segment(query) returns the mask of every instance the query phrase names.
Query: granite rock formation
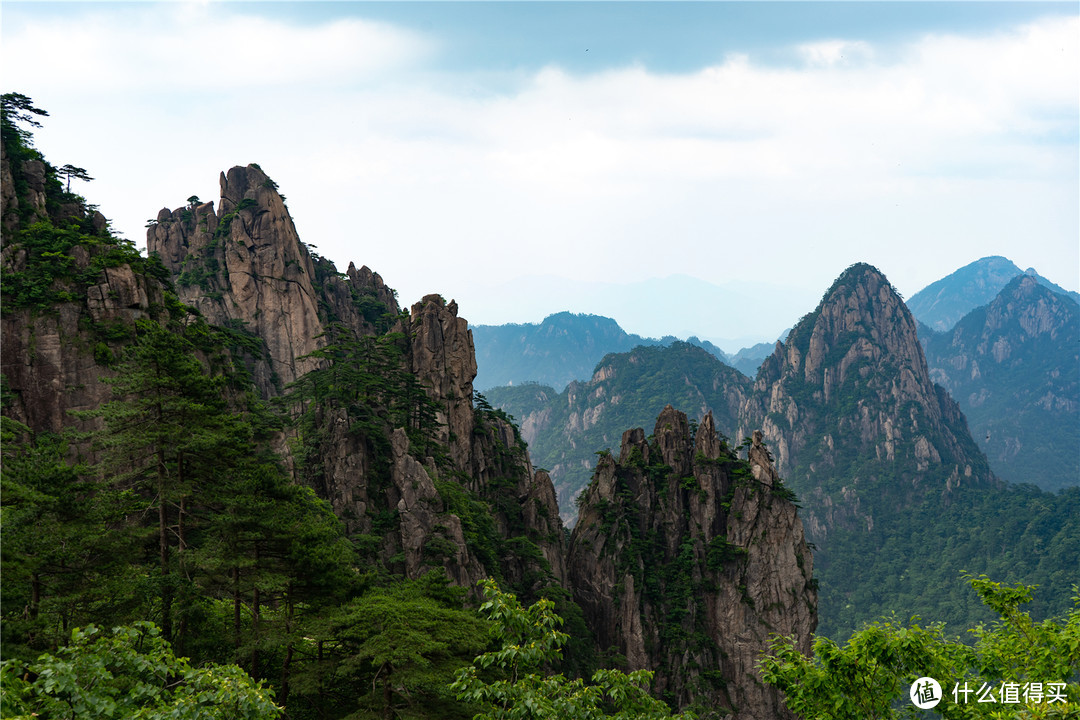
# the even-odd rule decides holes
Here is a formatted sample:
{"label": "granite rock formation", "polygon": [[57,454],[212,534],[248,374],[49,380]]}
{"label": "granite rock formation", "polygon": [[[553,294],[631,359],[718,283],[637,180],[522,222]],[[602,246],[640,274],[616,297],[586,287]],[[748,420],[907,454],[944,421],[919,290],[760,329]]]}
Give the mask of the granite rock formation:
{"label": "granite rock formation", "polygon": [[[990,485],[996,483],[984,457],[970,438],[961,410],[943,389],[933,383],[917,335],[915,321],[895,290],[877,269],[862,263],[848,268],[831,287],[816,310],[803,318],[760,368],[753,393],[742,409],[740,437],[759,426],[777,458],[777,469],[799,491],[806,507],[802,515],[809,537],[816,543],[826,538],[830,528],[860,526],[872,530],[875,510],[866,504],[865,492],[883,481],[909,497],[929,491],[944,494],[961,485]],[[833,477],[848,479],[839,484],[832,482]],[[861,472],[852,466],[862,463]]]}
{"label": "granite rock formation", "polygon": [[932,379],[954,396],[969,422],[972,436],[986,454],[996,474],[1013,483],[1032,483],[1049,491],[1080,483],[1080,306],[1067,295],[1053,292],[1030,275],[1018,275],[987,305],[973,310],[946,333],[921,333]]}
{"label": "granite rock formation", "polygon": [[194,204],[172,210],[162,209],[147,232],[147,251],[158,254],[176,279],[176,289],[181,301],[196,308],[212,325],[242,328],[264,340],[266,357],[257,367],[255,378],[265,398],[280,394],[283,388],[319,364],[308,355],[323,345],[322,336],[329,322],[340,322],[357,334],[374,335],[376,322],[383,313],[396,316],[399,310],[393,292],[366,266],[358,270],[352,264],[343,278],[329,262],[313,256],[300,238],[275,183],[256,165],[233,168],[220,176],[221,197],[216,212],[213,203]]}
{"label": "granite rock formation", "polygon": [[773,634],[793,635],[806,653],[816,624],[816,586],[812,579],[813,560],[791,497],[778,478],[758,433],[746,462],[739,459],[718,436],[711,414],[706,415],[692,438],[686,415],[668,406],[660,414],[651,440],[641,428],[625,431],[618,458],[604,453],[581,502],[579,519],[572,536],[568,562],[569,581],[601,647],[625,656],[628,668],[655,670],[657,690],[674,706],[705,708],[707,717],[749,719],[793,717],[782,706],[779,693],[758,681],[754,664]]}
{"label": "granite rock formation", "polygon": [[371,438],[357,433],[340,410],[319,415],[321,467],[310,477],[352,532],[371,533],[373,516],[386,510],[400,517],[397,532],[383,541],[382,558],[404,557],[403,572],[412,577],[441,564],[455,581],[468,586],[495,570],[467,551],[461,520],[436,491],[435,479],[450,479],[504,509],[496,515],[503,535],[522,535],[537,545],[550,567],[530,569],[517,558],[502,558],[503,571],[520,577],[530,570],[562,580],[562,532],[553,532],[545,516],[558,518],[548,475],[534,473],[523,443],[509,423],[474,413],[472,383],[477,370],[471,330],[455,304],[433,294],[414,304],[408,316],[400,313],[395,294],[372,269],[352,265],[341,275],[330,261],[312,254],[300,238],[275,183],[255,164],[221,173],[221,198],[216,211],[212,202],[161,211],[148,231],[148,246],[174,275],[180,300],[196,308],[213,324],[242,329],[264,342],[264,356],[252,359],[253,375],[265,398],[281,396],[292,382],[327,361],[309,355],[323,348],[332,334],[348,337],[399,336],[404,348],[403,364],[436,406],[434,440],[448,451],[449,467],[438,467],[435,458],[415,457],[403,432],[391,432],[392,459],[385,479]]}

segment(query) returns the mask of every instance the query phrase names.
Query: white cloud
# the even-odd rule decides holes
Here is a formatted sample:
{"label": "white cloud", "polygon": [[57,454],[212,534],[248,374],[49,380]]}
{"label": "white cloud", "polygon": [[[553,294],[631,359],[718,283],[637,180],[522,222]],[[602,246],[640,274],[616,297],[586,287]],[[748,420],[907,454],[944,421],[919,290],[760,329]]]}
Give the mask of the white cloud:
{"label": "white cloud", "polygon": [[[122,24],[113,16],[5,28],[4,63],[38,43],[83,49],[79,65],[108,83],[74,85],[59,59],[8,72],[15,87],[54,113],[39,143],[54,159],[87,167],[99,180],[87,191],[133,238],[161,204],[179,205],[191,192],[215,198],[217,170],[256,160],[281,184],[302,235],[335,261],[370,264],[409,302],[430,291],[459,296],[465,317],[484,322],[485,298],[474,294],[477,279],[549,274],[580,280],[633,281],[680,272],[712,280],[748,271],[819,292],[851,261],[874,261],[907,294],[984,254],[1003,254],[1070,287],[1078,287],[1077,146],[1080,26],[1076,18],[1048,20],[986,37],[930,36],[885,54],[857,39],[803,46],[798,67],[767,67],[738,54],[694,73],[660,74],[638,65],[580,76],[553,65],[527,75],[509,92],[466,95],[434,67],[438,42],[392,26],[351,19],[301,28],[210,6],[188,17],[176,11],[125,10]],[[726,336],[723,329],[701,328],[700,335]]]}
{"label": "white cloud", "polygon": [[873,50],[869,44],[861,41],[841,40],[829,40],[799,45],[798,54],[807,65],[817,67],[831,67],[839,65],[849,65],[864,62],[873,58]]}
{"label": "white cloud", "polygon": [[30,86],[46,84],[74,92],[138,92],[245,91],[303,86],[307,88],[351,86],[418,63],[432,51],[431,42],[412,32],[382,23],[346,18],[319,25],[301,26],[259,16],[234,5],[203,3],[131,5],[107,12],[28,20],[6,32],[4,54],[8,59],[22,59],[17,77]]}

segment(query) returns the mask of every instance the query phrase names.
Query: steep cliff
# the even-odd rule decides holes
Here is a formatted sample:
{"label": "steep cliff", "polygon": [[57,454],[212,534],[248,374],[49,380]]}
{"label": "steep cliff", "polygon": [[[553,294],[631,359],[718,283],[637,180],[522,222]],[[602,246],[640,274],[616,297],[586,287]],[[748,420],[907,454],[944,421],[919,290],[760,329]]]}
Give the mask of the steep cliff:
{"label": "steep cliff", "polygon": [[[222,172],[220,204],[195,202],[172,211],[163,209],[148,230],[147,245],[173,274],[180,300],[194,307],[212,323],[237,329],[262,342],[264,350],[249,359],[253,376],[264,398],[280,398],[302,418],[291,445],[298,473],[331,503],[350,531],[367,537],[378,559],[412,578],[440,565],[459,583],[471,587],[484,576],[533,577],[532,584],[562,581],[562,533],[554,531],[547,517],[558,517],[548,474],[534,473],[525,448],[509,423],[474,411],[472,382],[477,370],[471,330],[454,303],[432,294],[415,303],[407,315],[399,311],[395,293],[367,266],[339,273],[331,262],[312,254],[301,240],[275,183],[255,164]],[[334,379],[320,389],[321,377],[340,377],[347,372],[353,387]],[[490,514],[499,537],[488,537],[483,518]],[[507,549],[504,542],[515,537],[531,546]]]}
{"label": "steep cliff", "polygon": [[284,387],[318,365],[309,355],[323,344],[322,337],[328,323],[340,322],[357,334],[373,335],[383,314],[398,315],[395,294],[366,266],[357,271],[352,264],[343,276],[329,262],[313,256],[300,238],[275,183],[255,164],[233,168],[220,176],[221,197],[216,212],[213,203],[194,203],[174,210],[162,209],[147,231],[147,251],[157,255],[174,276],[180,301],[195,307],[211,324],[244,329],[265,341],[265,356],[257,366],[255,378],[265,398],[279,395]]}
{"label": "steep cliff", "polygon": [[816,624],[816,584],[812,578],[813,560],[790,494],[781,483],[758,433],[744,462],[718,436],[711,414],[707,414],[693,435],[685,415],[668,406],[662,411],[649,440],[641,428],[624,432],[618,458],[602,453],[592,481],[580,501],[580,515],[571,539],[568,571],[575,595],[596,635],[599,646],[624,656],[629,669],[655,669],[657,690],[674,706],[701,708],[704,717],[763,718],[789,717],[776,690],[764,687],[756,677],[755,664],[772,634],[793,635],[806,653]]}
{"label": "steep cliff", "polygon": [[922,338],[932,378],[954,396],[967,418],[973,436],[1000,477],[1011,482],[1029,482],[1049,491],[1080,483],[1080,308],[1070,297],[1049,290],[1029,275],[1018,275],[987,305],[973,310],[946,333],[927,333]]}
{"label": "steep cliff", "polygon": [[740,409],[750,394],[752,381],[702,348],[681,342],[673,342],[669,347],[638,347],[628,353],[606,355],[597,366],[589,382],[571,382],[561,394],[543,386],[532,385],[492,388],[487,394],[491,402],[516,417],[536,463],[550,470],[557,491],[564,520],[572,524],[576,513],[574,499],[590,480],[596,450],[613,447],[619,440],[624,429],[651,422],[655,408],[671,403],[689,409],[696,420],[711,411],[718,427],[729,432],[737,428]]}
{"label": "steep cliff", "polygon": [[963,416],[949,395],[931,381],[912,315],[884,276],[870,265],[858,264],[847,269],[829,289],[816,310],[803,318],[761,367],[752,395],[743,408],[740,436],[759,426],[777,458],[777,467],[807,503],[803,515],[809,538],[820,543],[835,527],[873,527],[876,510],[866,500],[881,497],[880,487],[887,486],[888,497],[913,499],[928,492],[941,496],[962,485],[989,486],[997,482],[967,431]]}
{"label": "steep cliff", "polygon": [[111,397],[111,389],[101,380],[112,375],[110,368],[116,354],[135,334],[135,322],[141,318],[168,318],[164,294],[168,277],[158,262],[140,256],[133,244],[110,234],[107,219],[80,196],[64,189],[55,170],[29,142],[29,133],[15,129],[5,115],[3,122],[3,155],[0,164],[3,212],[3,246],[0,256],[3,289],[0,322],[2,371],[7,391],[4,414],[28,426],[34,432],[59,433],[69,427],[87,431],[99,425],[93,420],[79,420],[70,412],[95,409]]}

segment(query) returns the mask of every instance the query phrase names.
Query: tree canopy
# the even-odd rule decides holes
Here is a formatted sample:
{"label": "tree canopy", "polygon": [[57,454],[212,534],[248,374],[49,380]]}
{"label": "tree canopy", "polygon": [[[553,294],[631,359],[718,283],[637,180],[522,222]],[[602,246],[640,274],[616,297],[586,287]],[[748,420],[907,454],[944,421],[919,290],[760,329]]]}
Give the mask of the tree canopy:
{"label": "tree canopy", "polygon": [[194,668],[186,658],[178,658],[155,625],[142,621],[107,632],[93,625],[72,630],[71,642],[53,654],[45,653],[27,666],[10,659],[2,664],[2,715],[16,720],[45,717],[62,720],[93,717],[105,720],[266,720],[280,717],[284,709],[274,704],[272,692],[235,665],[209,664]]}
{"label": "tree canopy", "polygon": [[[483,708],[474,720],[600,720],[606,718],[622,720],[672,720],[669,707],[648,693],[653,672],[641,670],[627,674],[617,670],[598,670],[589,683],[544,671],[560,657],[560,649],[570,637],[557,629],[562,623],[551,600],[542,599],[525,609],[513,595],[501,591],[491,579],[481,582],[485,601],[479,608],[492,624],[492,637],[498,648],[477,656],[472,665],[461,669],[451,687],[460,699]],[[693,718],[688,714],[677,717]]]}
{"label": "tree canopy", "polygon": [[1025,719],[1080,718],[1080,588],[1072,611],[1062,618],[1035,622],[1020,606],[1031,601],[1033,587],[1021,584],[1009,586],[981,576],[968,580],[984,604],[1000,617],[996,622],[971,628],[974,645],[946,636],[943,623],[921,625],[917,617],[906,623],[893,618],[865,625],[842,647],[824,636],[815,639],[812,659],[801,655],[790,638],[776,637],[770,652],[760,659],[762,679],[784,691],[788,708],[805,720],[880,719],[926,717],[924,712],[908,701],[913,683],[923,678],[934,678],[942,690],[935,711],[948,720],[978,718]]}

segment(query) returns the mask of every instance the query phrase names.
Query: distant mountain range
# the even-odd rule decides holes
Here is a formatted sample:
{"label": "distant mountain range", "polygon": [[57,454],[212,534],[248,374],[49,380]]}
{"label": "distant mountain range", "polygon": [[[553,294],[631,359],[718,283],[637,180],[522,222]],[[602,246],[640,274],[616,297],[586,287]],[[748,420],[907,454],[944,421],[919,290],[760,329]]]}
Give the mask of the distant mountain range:
{"label": "distant mountain range", "polygon": [[917,320],[933,330],[941,332],[949,330],[963,317],[976,308],[991,302],[1006,285],[1017,276],[1025,274],[1034,278],[1041,284],[1053,291],[1070,297],[1080,304],[1080,294],[1066,290],[1041,276],[1032,268],[1024,271],[1006,258],[999,256],[989,256],[971,263],[924,288],[907,300],[907,305]]}
{"label": "distant mountain range", "polygon": [[937,333],[922,325],[919,332],[932,378],[953,396],[965,414],[973,436],[988,457],[996,474],[1010,482],[1028,482],[1049,490],[1080,484],[1080,307],[1069,294],[1055,292],[1029,273],[1015,276],[989,304],[974,309],[947,332]]}
{"label": "distant mountain range", "polygon": [[[711,410],[717,428],[735,441],[761,427],[781,474],[802,500],[801,514],[809,539],[819,545],[815,557],[821,582],[821,632],[828,635],[850,631],[861,621],[877,618],[902,597],[902,606],[957,625],[973,620],[957,578],[963,570],[1044,583],[1057,602],[1066,600],[1068,588],[1053,579],[1063,557],[1080,550],[1080,488],[1054,496],[1028,486],[1002,484],[971,436],[963,414],[944,389],[934,384],[917,336],[915,318],[877,269],[858,264],[843,274],[814,311],[804,317],[751,380],[700,349],[682,342],[666,347],[642,347],[604,357],[588,381],[572,381],[562,393],[541,384],[495,388],[486,393],[492,403],[517,417],[535,462],[550,469],[564,519],[576,515],[573,498],[589,479],[597,451],[618,447],[623,429],[651,426],[652,417],[666,402],[686,410],[692,422]],[[1039,454],[1023,452],[1025,462],[1037,464]],[[1070,453],[1059,451],[1067,465]]]}
{"label": "distant mountain range", "polygon": [[[573,380],[589,380],[597,363],[608,353],[629,351],[638,346],[668,346],[680,340],[671,335],[656,339],[627,333],[611,318],[596,315],[561,312],[546,317],[541,323],[511,324],[492,326],[479,325],[472,328],[476,348],[478,369],[474,386],[484,391],[498,386],[535,382],[561,390]],[[760,363],[773,350],[773,343],[760,343],[730,356],[711,342],[690,336],[686,342],[704,349],[715,357],[750,377],[754,376]]]}
{"label": "distant mountain range", "polygon": [[[1007,258],[984,257],[929,285],[905,303],[918,321],[919,334],[932,377],[952,395],[966,416],[976,443],[985,451],[996,475],[1011,482],[1029,482],[1047,490],[1080,484],[1080,429],[1077,350],[1080,321],[1074,311],[1078,295],[1052,283],[1030,268],[1024,272]],[[542,323],[475,327],[474,332],[479,367],[476,385],[519,410],[518,400],[539,392],[546,397],[558,395],[572,381],[586,382],[601,370],[599,364],[609,353],[627,353],[638,347],[663,347],[678,342],[671,336],[655,339],[627,333],[612,318],[564,312],[549,316]],[[771,354],[776,343],[762,343],[730,355],[709,342],[692,337],[686,342],[703,348],[720,361],[753,379],[764,359]],[[538,383],[521,394],[494,391],[497,386]],[[558,469],[565,463],[540,453],[542,459]],[[576,487],[583,480],[566,478],[561,488]],[[681,398],[696,381],[689,381],[672,398]],[[932,329],[947,326],[947,333]]]}

